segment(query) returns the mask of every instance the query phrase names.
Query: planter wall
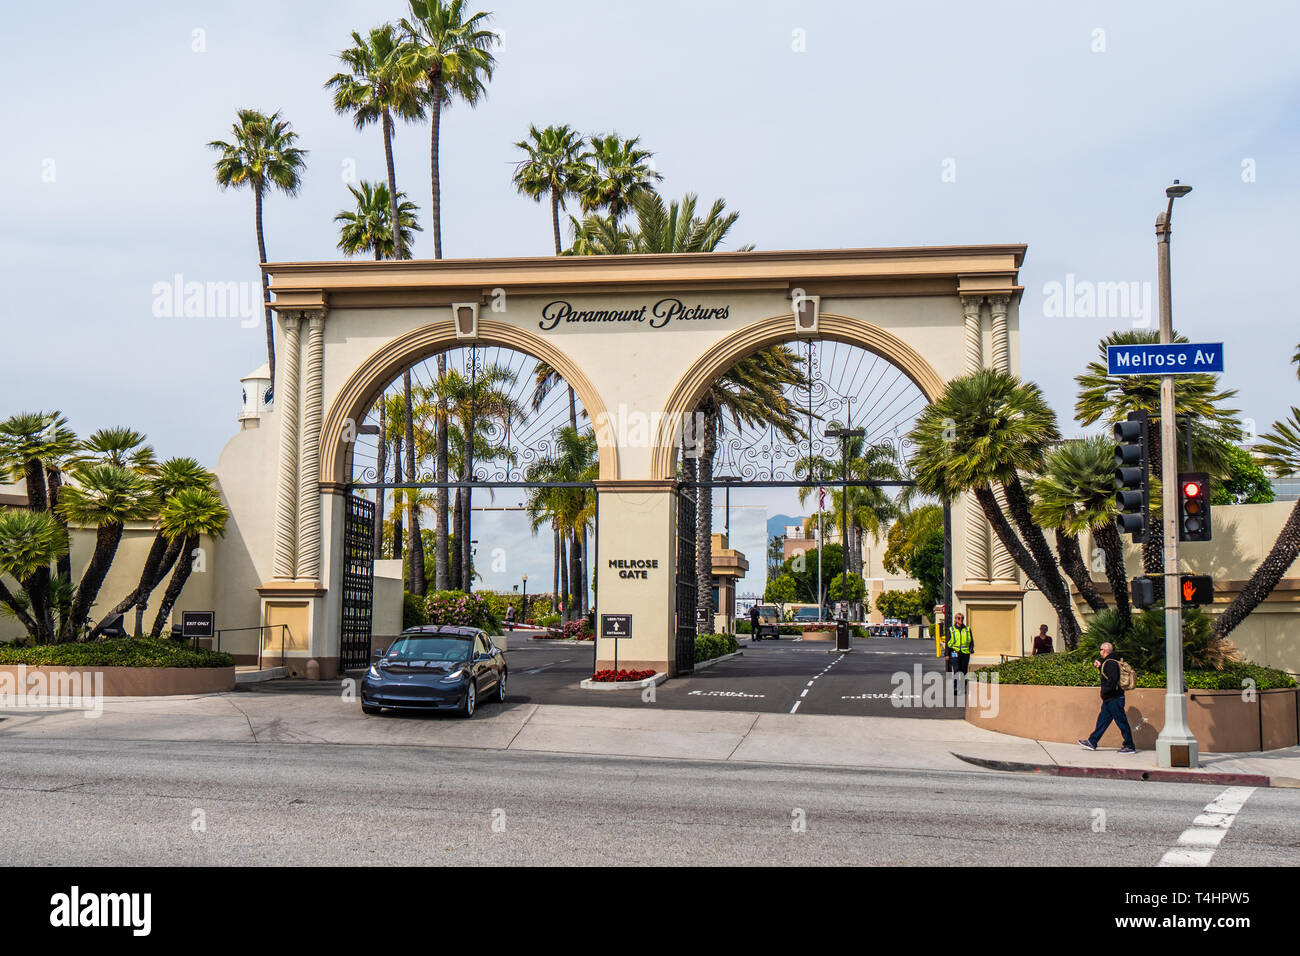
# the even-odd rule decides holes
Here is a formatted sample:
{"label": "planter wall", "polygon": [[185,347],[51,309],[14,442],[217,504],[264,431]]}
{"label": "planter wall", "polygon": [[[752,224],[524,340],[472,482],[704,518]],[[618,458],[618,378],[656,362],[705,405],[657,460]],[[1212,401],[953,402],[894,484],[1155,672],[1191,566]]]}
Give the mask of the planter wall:
{"label": "planter wall", "polygon": [[[1188,690],[1188,723],[1203,752],[1239,752],[1277,749],[1298,744],[1297,707],[1300,692],[1295,689],[1257,691],[1256,700],[1245,702],[1238,690]],[[984,713],[975,706],[975,694],[968,698],[966,720],[983,729],[1042,740],[1069,743],[1088,736],[1095,727],[1101,701],[1097,687],[1066,687],[998,684],[996,688],[996,713]],[[1126,694],[1126,710],[1138,749],[1152,749],[1164,721],[1164,688],[1139,688]],[[1118,747],[1121,743],[1120,731],[1112,723],[1100,745]]]}
{"label": "planter wall", "polygon": [[[23,670],[29,680],[33,674],[45,674],[46,686],[53,690],[61,684],[60,677],[77,675],[82,687],[89,689],[94,687],[94,675],[102,674],[102,692],[105,697],[137,697],[187,695],[232,691],[236,684],[234,667],[191,668],[108,667],[89,667],[25,666]],[[2,665],[0,672],[11,676],[4,679],[10,686],[19,686],[19,665]]]}

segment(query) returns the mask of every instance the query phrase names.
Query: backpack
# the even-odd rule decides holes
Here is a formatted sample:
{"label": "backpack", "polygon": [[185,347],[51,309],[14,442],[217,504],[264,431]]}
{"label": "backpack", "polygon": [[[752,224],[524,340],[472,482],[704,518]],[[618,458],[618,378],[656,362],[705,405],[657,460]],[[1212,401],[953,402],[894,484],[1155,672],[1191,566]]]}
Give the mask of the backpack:
{"label": "backpack", "polygon": [[1121,690],[1127,691],[1136,689],[1136,670],[1129,664],[1122,659],[1118,661],[1120,670],[1119,686]]}

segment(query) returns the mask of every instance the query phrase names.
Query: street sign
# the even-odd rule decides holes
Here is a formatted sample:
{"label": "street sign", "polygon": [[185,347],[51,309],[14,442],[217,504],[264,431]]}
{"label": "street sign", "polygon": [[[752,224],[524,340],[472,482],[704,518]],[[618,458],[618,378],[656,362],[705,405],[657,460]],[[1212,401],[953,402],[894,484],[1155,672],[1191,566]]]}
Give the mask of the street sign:
{"label": "street sign", "polygon": [[1211,576],[1195,575],[1181,575],[1182,601],[1183,605],[1205,605],[1213,603],[1213,580]]}
{"label": "street sign", "polygon": [[1130,376],[1224,372],[1223,343],[1176,343],[1163,344],[1113,345],[1107,347],[1108,374]]}
{"label": "street sign", "polygon": [[200,638],[210,638],[214,636],[214,611],[184,611],[182,615],[182,636],[187,639]]}
{"label": "street sign", "polygon": [[631,638],[632,614],[601,614],[601,639],[624,639]]}

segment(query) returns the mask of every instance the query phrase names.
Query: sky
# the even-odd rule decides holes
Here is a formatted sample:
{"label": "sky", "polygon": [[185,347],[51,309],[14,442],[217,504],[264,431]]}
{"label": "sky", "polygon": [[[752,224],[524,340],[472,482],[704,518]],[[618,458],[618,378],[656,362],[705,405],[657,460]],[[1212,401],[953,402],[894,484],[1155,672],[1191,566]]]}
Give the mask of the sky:
{"label": "sky", "polygon": [[[1021,372],[1041,385],[1070,435],[1075,376],[1108,331],[1155,319],[1140,307],[1155,281],[1154,221],[1174,177],[1195,187],[1175,208],[1173,249],[1174,325],[1196,341],[1226,342],[1226,385],[1239,391],[1235,405],[1261,432],[1300,400],[1290,357],[1300,339],[1292,284],[1300,194],[1300,60],[1294,55],[1300,8],[1293,3],[1035,3],[633,2],[483,0],[505,42],[487,99],[471,111],[458,103],[443,116],[443,255],[461,257],[550,254],[549,210],[516,194],[508,179],[529,122],[638,136],[654,154],[666,196],[724,197],[741,216],[732,236],[763,249],[1024,242]],[[9,44],[1,64],[7,148],[0,152],[0,413],[58,408],[80,433],[123,423],[146,432],[161,455],[190,454],[211,465],[237,427],[241,376],[265,361],[262,319],[159,316],[159,291],[177,280],[258,283],[251,196],[215,186],[208,140],[226,138],[238,107],[284,111],[311,155],[298,197],[271,196],[264,212],[271,260],[335,259],[334,214],[350,203],[345,180],[383,178],[382,138],[333,113],[324,85],[350,35],[406,13],[403,0],[301,3],[241,0],[106,5],[73,1],[12,6],[5,15]],[[398,181],[424,211],[428,204],[428,127],[400,127],[394,144]],[[1060,307],[1060,289],[1135,282],[1136,304],[1120,315]],[[58,70],[39,37],[59,37]],[[414,255],[432,256],[428,232],[417,237]],[[762,565],[760,530],[750,560]]]}

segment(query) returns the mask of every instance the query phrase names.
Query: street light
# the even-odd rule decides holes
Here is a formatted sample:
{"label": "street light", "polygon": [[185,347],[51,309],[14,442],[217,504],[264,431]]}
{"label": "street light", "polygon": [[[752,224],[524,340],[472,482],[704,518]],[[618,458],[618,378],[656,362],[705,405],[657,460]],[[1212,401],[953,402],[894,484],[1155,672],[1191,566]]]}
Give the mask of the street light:
{"label": "street light", "polygon": [[[1199,762],[1198,745],[1187,724],[1187,698],[1183,685],[1182,602],[1179,567],[1179,520],[1174,375],[1161,375],[1162,518],[1164,542],[1164,587],[1166,670],[1165,722],[1156,742],[1158,766],[1197,767]],[[1193,188],[1175,179],[1173,184],[1166,188],[1167,206],[1156,222],[1161,343],[1168,345],[1173,340],[1171,289],[1170,245],[1173,200],[1189,194]]]}

